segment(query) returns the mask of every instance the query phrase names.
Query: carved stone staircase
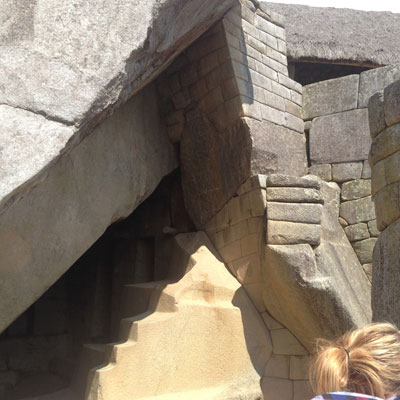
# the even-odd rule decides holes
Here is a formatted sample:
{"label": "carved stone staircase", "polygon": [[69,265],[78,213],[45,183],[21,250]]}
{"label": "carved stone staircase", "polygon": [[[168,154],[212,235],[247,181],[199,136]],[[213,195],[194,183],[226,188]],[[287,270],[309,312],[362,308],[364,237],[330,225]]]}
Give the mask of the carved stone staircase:
{"label": "carved stone staircase", "polygon": [[181,234],[174,238],[172,264],[175,268],[166,280],[125,286],[119,311],[121,319],[119,333],[119,342],[105,345],[84,345],[78,367],[69,388],[46,396],[32,397],[28,400],[68,400],[195,399],[261,399],[261,392],[259,382],[265,365],[271,354],[271,343],[268,331],[255,308],[240,285],[219,260],[205,234],[200,232],[192,234]]}

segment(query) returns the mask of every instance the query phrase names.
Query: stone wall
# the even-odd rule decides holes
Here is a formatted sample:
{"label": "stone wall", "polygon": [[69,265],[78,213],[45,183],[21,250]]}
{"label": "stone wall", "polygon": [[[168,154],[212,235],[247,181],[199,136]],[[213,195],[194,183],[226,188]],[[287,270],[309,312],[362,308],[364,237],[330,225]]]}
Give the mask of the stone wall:
{"label": "stone wall", "polygon": [[372,94],[381,89],[400,75],[400,70],[396,65],[364,72],[359,75],[352,75],[304,86],[303,91],[303,116],[306,123],[306,132],[308,136],[309,164],[309,173],[317,175],[326,181],[333,181],[339,184],[341,192],[340,221],[367,275],[371,280],[372,266],[372,253],[379,233],[376,226],[375,213],[371,195],[371,172],[368,160],[368,154],[371,142],[369,135],[367,101]]}
{"label": "stone wall", "polygon": [[371,97],[368,104],[370,127],[372,142],[369,158],[372,169],[372,193],[376,210],[377,226],[381,233],[374,250],[373,259],[372,303],[374,320],[378,321],[385,320],[393,322],[399,326],[400,322],[399,310],[400,304],[398,290],[400,283],[399,275],[400,267],[400,200],[399,196],[400,172],[400,81],[396,81]]}
{"label": "stone wall", "polygon": [[253,173],[284,173],[302,176],[306,170],[305,142],[301,112],[302,97],[300,85],[288,78],[284,29],[280,17],[274,13],[268,14],[254,7],[252,3],[244,1],[226,15],[223,19],[184,52],[164,73],[157,81],[171,141],[179,143],[182,178],[186,205],[197,227],[203,227],[234,194],[240,185]]}

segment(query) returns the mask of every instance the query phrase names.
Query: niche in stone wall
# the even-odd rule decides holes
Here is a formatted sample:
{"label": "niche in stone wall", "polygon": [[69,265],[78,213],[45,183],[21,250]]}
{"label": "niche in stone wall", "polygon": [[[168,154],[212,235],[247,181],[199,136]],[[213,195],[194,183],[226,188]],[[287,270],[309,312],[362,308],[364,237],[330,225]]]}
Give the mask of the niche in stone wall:
{"label": "niche in stone wall", "polygon": [[370,67],[327,63],[303,62],[291,61],[288,66],[289,70],[289,75],[290,77],[304,86],[313,83],[345,76],[355,74],[359,74],[364,71],[371,69]]}
{"label": "niche in stone wall", "polygon": [[102,345],[115,340],[120,316],[120,299],[123,286],[127,284],[148,282],[163,279],[168,269],[169,240],[175,233],[193,231],[193,226],[184,207],[179,170],[163,179],[152,195],[147,199],[127,218],[112,225],[84,255],[42,296],[0,335],[0,399],[15,400],[53,392],[69,385],[74,376],[80,353],[84,344]]}

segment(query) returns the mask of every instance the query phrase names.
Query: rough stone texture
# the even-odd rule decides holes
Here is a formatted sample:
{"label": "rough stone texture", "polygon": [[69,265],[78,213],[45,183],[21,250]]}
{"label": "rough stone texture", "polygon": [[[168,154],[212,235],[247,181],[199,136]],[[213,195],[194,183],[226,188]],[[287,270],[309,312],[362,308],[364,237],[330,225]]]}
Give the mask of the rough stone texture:
{"label": "rough stone texture", "polygon": [[374,195],[374,200],[376,211],[376,220],[378,229],[382,232],[384,229],[400,217],[400,183],[395,183],[384,187]]}
{"label": "rough stone texture", "polygon": [[371,239],[362,240],[357,242],[353,244],[353,248],[354,248],[359,259],[361,264],[373,263],[372,262],[372,255],[375,244],[377,240],[376,238],[369,238]]}
{"label": "rough stone texture", "polygon": [[344,228],[344,230],[350,242],[353,242],[362,240],[367,239],[370,237],[368,228],[367,224],[363,223],[359,223],[357,224],[351,225]]}
{"label": "rough stone texture", "polygon": [[384,89],[384,111],[386,124],[389,126],[394,124],[400,122],[400,81],[395,81]]}
{"label": "rough stone texture", "polygon": [[316,337],[335,337],[354,326],[361,326],[371,319],[369,282],[346,236],[338,222],[339,189],[336,184],[321,183],[321,188],[325,202],[322,217],[321,243],[316,249],[314,253],[310,245],[304,244],[289,246],[268,244],[266,249],[265,260],[262,265],[262,270],[264,278],[264,302],[270,314],[293,332],[308,349],[314,349],[314,341]]}
{"label": "rough stone texture", "polygon": [[363,164],[363,168],[361,177],[364,179],[370,179],[371,177],[371,168],[368,160],[365,160]]}
{"label": "rough stone texture", "polygon": [[321,178],[322,180],[327,181],[331,181],[332,179],[332,168],[331,164],[315,164],[310,167],[309,168],[309,173],[313,175],[315,175]]}
{"label": "rough stone texture", "polygon": [[289,188],[281,187],[271,187],[266,189],[266,197],[267,201],[278,202],[308,203],[324,203],[320,193],[317,189],[288,187]]}
{"label": "rough stone texture", "polygon": [[[397,65],[391,65],[384,68],[379,68],[363,72],[360,75],[359,94],[358,107],[367,107],[370,97],[376,93],[382,91],[386,86],[399,79],[400,79],[400,67],[397,63]],[[396,61],[398,64],[400,61]],[[396,15],[397,19],[399,17]]]}
{"label": "rough stone texture", "polygon": [[370,132],[372,138],[376,137],[382,130],[386,127],[385,116],[383,101],[383,92],[377,92],[369,99],[368,104],[368,112]]}
{"label": "rough stone texture", "polygon": [[112,222],[125,217],[153,191],[163,176],[175,169],[176,161],[172,146],[169,142],[165,131],[160,124],[154,87],[150,86],[139,93],[75,147],[58,161],[48,173],[45,180],[37,184],[26,196],[3,211],[0,220],[0,290],[2,297],[0,304],[0,331],[30,305],[68,269],[98,238]]}
{"label": "rough stone texture", "polygon": [[349,9],[312,7],[301,5],[294,5],[267,3],[270,9],[284,16],[287,39],[287,49],[289,58],[296,61],[309,60],[326,62],[331,61],[337,63],[373,66],[391,64],[400,62],[400,57],[398,53],[398,38],[400,34],[400,29],[398,25],[398,14],[387,12],[369,12]]}
{"label": "rough stone texture", "polygon": [[265,121],[261,122],[246,118],[245,120],[252,137],[253,142],[252,159],[252,172],[262,174],[284,174],[296,176],[300,176],[305,175],[307,162],[306,157],[305,138],[304,136],[288,130],[281,126]]}
{"label": "rough stone texture", "polygon": [[373,220],[368,222],[368,226],[369,232],[372,237],[378,237],[379,235],[379,230],[377,228],[377,224],[376,220]]}
{"label": "rough stone texture", "polygon": [[371,143],[368,122],[368,113],[366,109],[357,109],[336,114],[318,117],[313,120],[312,126],[310,132],[310,156],[312,164],[317,164],[345,162],[349,162],[367,159]]}
{"label": "rough stone texture", "polygon": [[272,187],[288,187],[307,188],[320,189],[320,181],[317,177],[310,175],[303,177],[297,177],[289,175],[275,174],[271,174],[266,177],[266,184],[267,188]]}
{"label": "rough stone texture", "polygon": [[282,245],[295,244],[304,244],[306,243],[315,246],[320,243],[321,228],[320,225],[314,224],[299,223],[269,220],[267,228],[267,243],[270,244]]}
{"label": "rough stone texture", "polygon": [[201,227],[207,223],[237,191],[238,185],[246,180],[250,176],[251,138],[243,121],[239,120],[236,124],[222,133],[217,132],[205,115],[198,114],[188,122],[188,128],[183,135],[180,148],[180,153],[182,177],[182,185],[185,197],[185,205],[196,226]]}
{"label": "rough stone texture", "polygon": [[302,110],[304,119],[309,120],[315,117],[355,109],[357,108],[358,94],[359,75],[350,75],[339,79],[333,79],[312,84],[303,87],[303,105]]}
{"label": "rough stone texture", "polygon": [[[400,324],[400,314],[396,311],[400,308],[399,288],[400,282],[399,278],[400,264],[400,220],[397,220],[382,231],[374,249],[373,255],[372,298],[373,321],[389,321],[395,323],[398,327]],[[379,212],[378,206],[376,211]]]}
{"label": "rough stone texture", "polygon": [[289,399],[293,398],[293,382],[287,379],[264,377],[261,382],[261,386],[265,400],[274,400],[280,398],[285,398]]}
{"label": "rough stone texture", "polygon": [[363,166],[363,162],[350,162],[348,163],[340,163],[332,165],[332,178],[335,182],[340,183],[352,180],[360,179],[362,172]]}
{"label": "rough stone texture", "polygon": [[341,196],[344,201],[357,199],[371,195],[371,181],[363,179],[356,180],[345,182],[342,186]]}
{"label": "rough stone texture", "polygon": [[371,196],[370,196],[359,199],[345,202],[341,204],[340,209],[340,216],[346,220],[350,224],[354,224],[362,222],[367,222],[375,219],[375,209],[372,200]]}
{"label": "rough stone texture", "polygon": [[372,167],[379,161],[391,155],[400,150],[400,124],[396,124],[388,127],[378,135],[372,143],[369,155],[369,160]]}
{"label": "rough stone texture", "polygon": [[283,221],[296,222],[316,224],[320,224],[321,220],[322,210],[322,205],[318,204],[300,204],[280,202],[274,202],[268,201],[266,209],[266,216],[268,220]]}

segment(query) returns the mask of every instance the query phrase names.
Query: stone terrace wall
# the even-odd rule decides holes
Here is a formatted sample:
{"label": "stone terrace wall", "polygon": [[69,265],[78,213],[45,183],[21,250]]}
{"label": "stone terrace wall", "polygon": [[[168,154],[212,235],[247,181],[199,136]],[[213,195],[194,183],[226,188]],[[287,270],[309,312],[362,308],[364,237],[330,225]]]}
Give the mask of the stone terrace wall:
{"label": "stone terrace wall", "polygon": [[385,88],[383,92],[379,92],[372,96],[368,104],[371,136],[373,140],[369,157],[372,169],[372,192],[375,204],[377,221],[377,226],[381,233],[374,250],[373,259],[372,304],[374,320],[378,321],[385,320],[393,322],[400,327],[400,316],[399,312],[400,306],[399,290],[400,280],[400,188],[400,81],[396,81]]}
{"label": "stone terrace wall", "polygon": [[157,81],[170,137],[173,142],[179,143],[183,184],[187,208],[197,226],[202,228],[235,193],[239,186],[252,174],[277,172],[304,176],[306,169],[306,157],[303,119],[301,119],[302,89],[300,85],[288,78],[284,29],[280,17],[273,13],[269,14],[255,9],[252,3],[244,1],[228,13],[221,22],[217,24],[184,52]]}
{"label": "stone terrace wall", "polygon": [[367,275],[371,280],[372,260],[372,253],[379,233],[376,226],[375,213],[371,195],[371,173],[368,160],[368,154],[371,142],[369,135],[367,103],[369,97],[400,76],[400,69],[397,65],[363,72],[359,75],[352,75],[308,85],[303,88],[303,116],[306,123],[306,131],[309,137],[309,159],[310,165],[309,172],[319,176],[324,180],[337,182],[341,188],[340,221]]}

